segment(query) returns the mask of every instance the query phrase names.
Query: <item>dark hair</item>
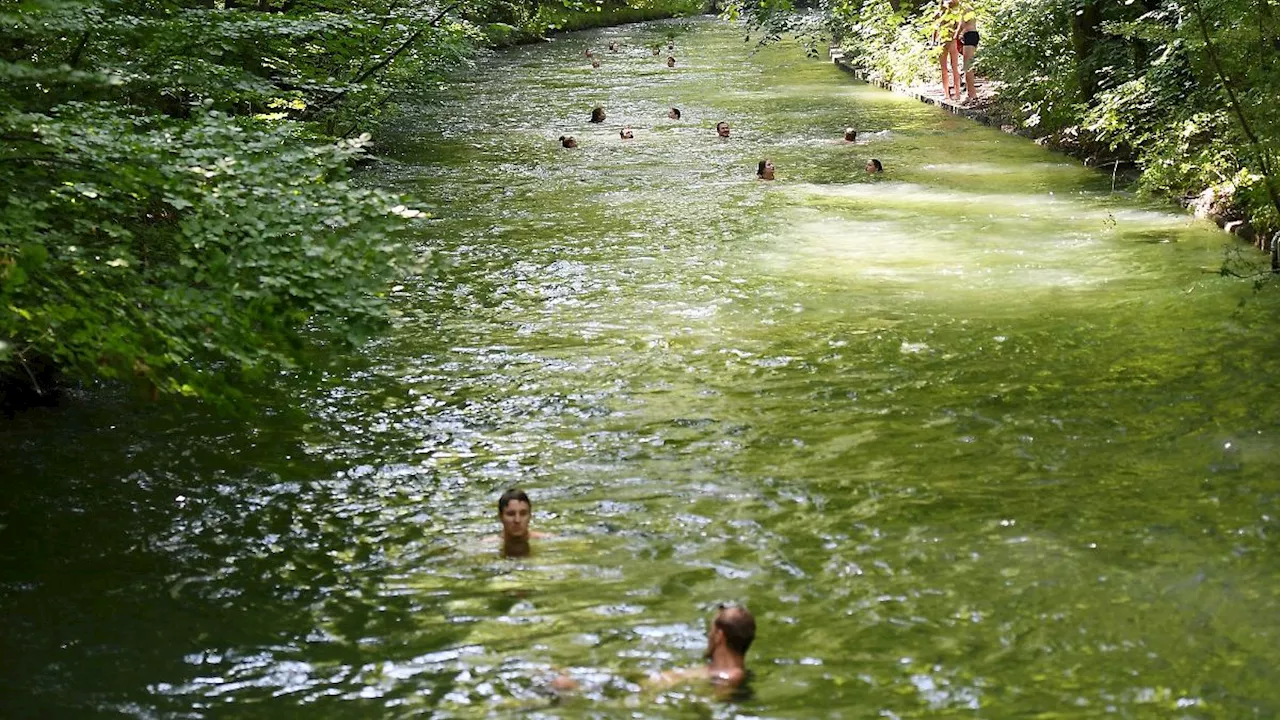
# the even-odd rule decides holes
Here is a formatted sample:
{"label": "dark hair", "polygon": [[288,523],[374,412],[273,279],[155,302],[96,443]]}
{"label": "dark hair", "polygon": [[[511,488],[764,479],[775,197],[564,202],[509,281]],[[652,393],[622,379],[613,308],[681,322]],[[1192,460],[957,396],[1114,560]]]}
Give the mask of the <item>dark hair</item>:
{"label": "dark hair", "polygon": [[506,506],[513,500],[521,501],[532,507],[531,502],[525,492],[516,488],[512,488],[503,493],[498,500],[498,508],[500,514],[505,511]]}
{"label": "dark hair", "polygon": [[868,161],[876,167],[876,172],[883,172],[883,165],[879,159],[872,158]]}
{"label": "dark hair", "polygon": [[718,131],[721,125],[728,126],[728,123],[725,121],[718,121],[715,127]]}
{"label": "dark hair", "polygon": [[678,109],[680,108],[672,107],[670,112],[673,112],[675,116],[675,119],[680,119],[681,117],[681,111]]}
{"label": "dark hair", "polygon": [[855,141],[857,136],[857,131],[851,128],[846,128],[844,134],[844,138],[849,141]]}
{"label": "dark hair", "polygon": [[602,123],[605,119],[605,112],[603,106],[597,106],[591,110],[591,116],[589,122],[594,123]]}
{"label": "dark hair", "polygon": [[732,651],[740,655],[745,655],[754,639],[756,627],[754,618],[747,609],[740,607],[722,607],[716,616],[714,622],[714,627],[724,633],[726,644]]}
{"label": "dark hair", "polygon": [[760,160],[757,167],[757,177],[762,177],[765,170],[766,163],[768,162],[766,158],[765,160]]}

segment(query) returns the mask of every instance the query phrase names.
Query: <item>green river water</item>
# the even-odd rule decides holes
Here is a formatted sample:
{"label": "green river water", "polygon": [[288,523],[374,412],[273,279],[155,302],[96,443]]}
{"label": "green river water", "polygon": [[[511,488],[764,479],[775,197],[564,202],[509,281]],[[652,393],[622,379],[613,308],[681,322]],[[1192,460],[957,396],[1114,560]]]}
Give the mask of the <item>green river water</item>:
{"label": "green river water", "polygon": [[[452,263],[435,280],[403,282],[395,325],[335,371],[290,379],[248,419],[216,419],[198,408],[171,410],[108,395],[84,395],[58,409],[32,410],[4,426],[5,476],[0,517],[0,715],[7,717],[269,718],[506,717],[1036,717],[1265,718],[1280,715],[1280,558],[1280,406],[1276,292],[1215,274],[1233,241],[1209,225],[1111,191],[1111,178],[1025,141],[862,84],[787,44],[759,49],[734,28],[700,19],[612,28],[500,53],[422,99],[378,145],[385,158],[364,179],[423,197],[421,241]],[[645,689],[647,674],[698,662],[711,609],[722,600],[748,604],[758,620],[750,695],[724,703],[700,688]],[[528,559],[504,560],[484,537],[496,531],[495,497],[516,484],[533,495],[536,528],[551,533]],[[668,70],[647,48],[674,35],[678,67]],[[546,684],[561,672],[579,680],[580,692],[555,698]],[[756,182],[755,163],[766,156],[777,164],[777,182]],[[861,168],[874,155],[888,170],[873,180]],[[846,124],[864,132],[856,145],[837,142]],[[589,44],[605,61],[593,72],[581,54]],[[594,104],[609,112],[602,127],[585,122]],[[582,147],[563,151],[555,138],[568,132]],[[728,141],[711,129],[722,118],[734,126]]]}

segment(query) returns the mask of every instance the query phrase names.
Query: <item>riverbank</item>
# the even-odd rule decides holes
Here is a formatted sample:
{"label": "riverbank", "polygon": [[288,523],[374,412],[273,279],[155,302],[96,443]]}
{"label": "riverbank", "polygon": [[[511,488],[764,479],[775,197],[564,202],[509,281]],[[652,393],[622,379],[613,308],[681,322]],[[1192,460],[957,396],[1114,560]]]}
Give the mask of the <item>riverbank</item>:
{"label": "riverbank", "polygon": [[[1087,166],[1111,170],[1113,190],[1118,183],[1129,185],[1137,182],[1140,172],[1134,154],[1109,151],[1100,144],[1082,139],[1079,133],[1039,133],[1027,123],[1027,117],[1012,117],[999,101],[1001,83],[984,78],[977,78],[978,100],[964,103],[954,102],[941,93],[939,84],[907,83],[894,82],[856,67],[846,59],[842,50],[833,47],[829,52],[833,62],[841,69],[860,81],[937,106],[951,113],[1031,140],[1037,144],[1080,159]],[[1272,239],[1258,232],[1250,221],[1233,210],[1213,188],[1208,188],[1191,198],[1173,198],[1196,217],[1210,220],[1225,231],[1272,255],[1273,271],[1280,269],[1280,231]]]}

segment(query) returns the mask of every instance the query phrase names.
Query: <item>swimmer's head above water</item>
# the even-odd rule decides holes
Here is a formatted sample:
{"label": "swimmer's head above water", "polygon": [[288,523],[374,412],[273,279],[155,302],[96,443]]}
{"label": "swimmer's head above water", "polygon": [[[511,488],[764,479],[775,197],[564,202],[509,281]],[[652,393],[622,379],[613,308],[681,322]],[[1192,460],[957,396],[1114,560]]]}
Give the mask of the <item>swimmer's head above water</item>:
{"label": "swimmer's head above water", "polygon": [[707,670],[712,683],[733,687],[740,685],[747,679],[745,657],[754,639],[756,627],[753,615],[745,607],[720,605],[708,631],[705,656],[709,662]]}
{"label": "swimmer's head above water", "polygon": [[843,139],[847,142],[852,142],[856,141],[857,133],[855,129],[851,127],[845,127],[843,135]]}
{"label": "swimmer's head above water", "polygon": [[667,56],[666,63],[669,68],[673,68],[676,64],[676,60],[674,56]]}
{"label": "swimmer's head above water", "polygon": [[668,118],[677,120],[681,120],[682,114],[679,108],[671,107],[668,113]]}
{"label": "swimmer's head above water", "polygon": [[531,504],[530,499],[524,491],[513,488],[503,493],[498,500],[498,512],[500,521],[502,525],[502,539],[507,542],[514,541],[527,541],[530,536]]}
{"label": "swimmer's head above water", "polygon": [[561,135],[558,139],[563,148],[567,148],[571,149],[578,147],[576,139],[572,136],[565,136]]}
{"label": "swimmer's head above water", "polygon": [[730,135],[730,127],[728,122],[721,121],[716,124],[716,131],[718,135],[723,138],[728,138]]}
{"label": "swimmer's head above water", "polygon": [[603,123],[607,117],[604,108],[601,106],[597,106],[592,109],[589,122],[594,123]]}
{"label": "swimmer's head above water", "polygon": [[771,160],[767,159],[763,159],[759,161],[757,169],[757,178],[761,180],[775,180],[775,167]]}
{"label": "swimmer's head above water", "polygon": [[865,169],[868,174],[877,174],[882,173],[884,169],[882,163],[879,159],[871,158],[866,164]]}
{"label": "swimmer's head above water", "polygon": [[628,125],[620,130],[620,139],[625,140],[633,139],[633,134],[632,130]]}

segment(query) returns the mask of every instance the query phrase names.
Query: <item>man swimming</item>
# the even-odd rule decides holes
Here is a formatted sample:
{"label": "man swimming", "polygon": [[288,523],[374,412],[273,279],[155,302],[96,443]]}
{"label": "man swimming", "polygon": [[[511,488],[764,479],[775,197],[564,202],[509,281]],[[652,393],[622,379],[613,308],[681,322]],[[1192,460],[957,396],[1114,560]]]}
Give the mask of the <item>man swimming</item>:
{"label": "man swimming", "polygon": [[676,64],[676,60],[674,56],[668,56],[666,62],[668,68],[674,68]]}
{"label": "man swimming", "polygon": [[[668,671],[651,677],[642,684],[646,689],[659,691],[687,683],[708,681],[719,695],[730,696],[745,685],[750,676],[745,663],[745,656],[754,639],[756,627],[754,618],[745,607],[722,605],[718,607],[707,635],[707,645],[703,654],[708,664],[693,667]],[[562,672],[549,682],[551,689],[558,694],[572,692],[580,689],[579,681]]]}
{"label": "man swimming", "polygon": [[846,127],[843,134],[843,138],[845,142],[855,142],[857,138],[857,134],[856,130],[852,127]]}
{"label": "man swimming", "polygon": [[677,685],[687,681],[704,679],[709,681],[720,691],[736,691],[748,678],[745,656],[754,639],[756,627],[753,615],[744,607],[721,605],[713,619],[707,635],[707,646],[704,654],[708,665],[666,672],[651,679],[649,685],[660,688]]}
{"label": "man swimming", "polygon": [[604,108],[601,106],[597,106],[592,109],[589,121],[591,123],[599,124],[604,122],[606,118],[606,114]]}
{"label": "man swimming", "polygon": [[563,148],[570,149],[577,148],[577,140],[572,136],[565,136],[561,135],[558,139]]}
{"label": "man swimming", "polygon": [[633,139],[633,132],[629,126],[624,126],[620,131],[620,139],[625,140]]}
{"label": "man swimming", "polygon": [[719,137],[726,138],[730,137],[730,127],[728,123],[724,121],[721,121],[716,124],[716,131]]}

